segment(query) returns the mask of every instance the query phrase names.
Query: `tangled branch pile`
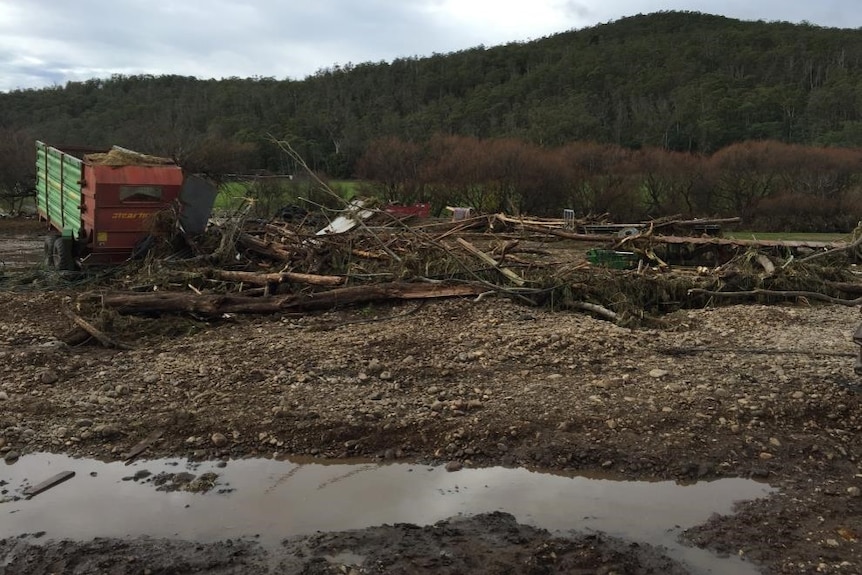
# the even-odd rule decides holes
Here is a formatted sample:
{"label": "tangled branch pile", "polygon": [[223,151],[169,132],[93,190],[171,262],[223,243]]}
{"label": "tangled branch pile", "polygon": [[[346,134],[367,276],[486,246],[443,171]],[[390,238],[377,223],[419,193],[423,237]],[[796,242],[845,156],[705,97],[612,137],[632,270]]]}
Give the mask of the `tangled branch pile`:
{"label": "tangled branch pile", "polygon": [[[562,221],[516,219],[503,215],[481,216],[458,221],[413,220],[376,208],[369,202],[356,202],[342,210],[326,229],[316,230],[301,222],[249,221],[241,214],[213,225],[207,234],[194,240],[180,255],[167,239],[142,262],[129,264],[121,276],[79,297],[79,305],[106,308],[122,314],[159,314],[185,312],[211,318],[236,313],[298,312],[373,302],[462,296],[485,297],[492,294],[516,299],[527,305],[584,310],[627,326],[657,319],[667,312],[725,302],[755,301],[818,300],[857,306],[862,288],[850,266],[859,242],[831,246],[800,242],[736,242],[720,238],[659,236],[651,224],[625,236],[586,234],[565,230]],[[614,254],[625,249],[637,263],[636,269],[617,269],[589,262],[588,250],[599,246]],[[671,265],[681,252],[685,259],[703,257],[704,265]],[[800,250],[811,254],[800,259]]]}

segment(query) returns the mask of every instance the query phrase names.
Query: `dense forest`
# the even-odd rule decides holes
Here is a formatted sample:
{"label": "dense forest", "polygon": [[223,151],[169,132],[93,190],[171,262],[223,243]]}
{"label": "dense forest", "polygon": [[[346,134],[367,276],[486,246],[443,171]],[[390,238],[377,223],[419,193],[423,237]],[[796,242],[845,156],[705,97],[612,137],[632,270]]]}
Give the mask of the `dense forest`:
{"label": "dense forest", "polygon": [[[749,22],[691,12],[664,12],[627,18],[534,41],[384,62],[337,65],[298,82],[268,78],[205,80],[179,76],[117,76],[43,89],[0,93],[0,140],[4,158],[13,158],[19,144],[37,138],[53,143],[98,146],[117,144],[147,152],[174,156],[200,171],[250,171],[294,172],[298,168],[270,139],[287,139],[312,168],[333,177],[388,178],[368,155],[386,148],[421,147],[427,160],[433,146],[498,142],[559,158],[573,145],[605,147],[633,160],[625,164],[626,174],[649,158],[676,165],[679,153],[701,163],[730,147],[739,154],[741,142],[770,142],[795,155],[801,147],[848,150],[838,162],[843,193],[855,189],[862,167],[853,149],[862,146],[862,31],[773,22]],[[634,186],[645,213],[660,210],[644,174]],[[796,193],[772,185],[766,190],[748,190],[754,200],[743,206],[750,212],[775,193]],[[727,211],[734,205],[673,201],[688,212]],[[573,191],[533,207],[548,212],[576,199]],[[773,166],[748,168],[761,181],[775,182]],[[0,175],[0,188],[19,180],[21,173]],[[849,220],[861,215],[847,212],[846,197],[841,209]],[[506,205],[532,208],[529,201],[510,202]],[[407,187],[414,188],[426,180],[417,179]]]}

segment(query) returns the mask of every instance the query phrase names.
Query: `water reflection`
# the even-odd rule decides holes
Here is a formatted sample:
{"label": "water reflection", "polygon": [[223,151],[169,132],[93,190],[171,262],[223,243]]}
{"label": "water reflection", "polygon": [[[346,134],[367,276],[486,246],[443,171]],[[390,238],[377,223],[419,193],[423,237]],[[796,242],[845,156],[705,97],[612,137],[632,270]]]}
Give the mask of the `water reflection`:
{"label": "water reflection", "polygon": [[[43,454],[24,456],[16,465],[0,466],[0,480],[8,482],[5,497],[21,496],[25,488],[64,470],[76,471],[76,477],[30,500],[11,501],[0,505],[0,537],[45,531],[48,538],[82,539],[146,535],[210,541],[258,534],[263,544],[275,544],[287,536],[398,523],[430,524],[452,516],[500,510],[513,514],[519,521],[552,530],[594,530],[629,539],[665,546],[670,555],[687,563],[700,573],[757,573],[750,565],[735,559],[719,559],[705,552],[679,545],[675,540],[680,531],[703,522],[713,513],[731,513],[734,502],[766,496],[771,488],[748,479],[727,479],[681,486],[673,482],[637,482],[554,475],[521,469],[487,468],[448,473],[442,468],[403,464],[382,465],[356,464],[325,465],[271,460],[237,460],[220,469],[215,462],[192,464],[178,460],[139,461],[131,466]],[[208,494],[157,491],[152,479],[159,473],[218,473],[218,486]],[[129,477],[146,470],[154,474],[133,482]]]}

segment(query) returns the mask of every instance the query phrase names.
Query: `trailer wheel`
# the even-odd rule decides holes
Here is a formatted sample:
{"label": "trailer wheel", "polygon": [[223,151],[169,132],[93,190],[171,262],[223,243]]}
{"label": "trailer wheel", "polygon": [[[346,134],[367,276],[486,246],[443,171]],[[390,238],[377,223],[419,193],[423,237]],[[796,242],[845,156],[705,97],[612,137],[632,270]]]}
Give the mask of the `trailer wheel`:
{"label": "trailer wheel", "polygon": [[73,252],[73,241],[71,238],[57,237],[53,244],[53,259],[54,267],[62,272],[75,271],[76,267]]}
{"label": "trailer wheel", "polygon": [[45,264],[47,268],[52,268],[55,266],[54,257],[54,244],[58,237],[58,236],[49,234],[44,237],[44,249],[43,251]]}

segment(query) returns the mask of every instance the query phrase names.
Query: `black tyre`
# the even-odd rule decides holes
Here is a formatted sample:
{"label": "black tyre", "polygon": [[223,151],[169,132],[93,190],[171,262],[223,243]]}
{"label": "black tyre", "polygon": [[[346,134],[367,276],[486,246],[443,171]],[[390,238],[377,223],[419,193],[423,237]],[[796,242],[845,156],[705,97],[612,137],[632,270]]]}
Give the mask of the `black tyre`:
{"label": "black tyre", "polygon": [[57,237],[53,244],[53,260],[54,266],[59,271],[63,272],[76,270],[76,265],[74,259],[73,248],[74,244],[72,238]]}
{"label": "black tyre", "polygon": [[46,267],[50,268],[54,267],[54,243],[58,237],[55,235],[46,235],[44,238],[44,259]]}

